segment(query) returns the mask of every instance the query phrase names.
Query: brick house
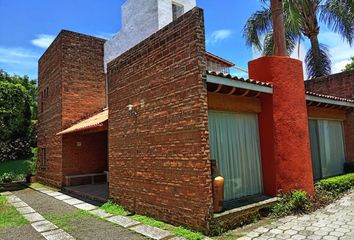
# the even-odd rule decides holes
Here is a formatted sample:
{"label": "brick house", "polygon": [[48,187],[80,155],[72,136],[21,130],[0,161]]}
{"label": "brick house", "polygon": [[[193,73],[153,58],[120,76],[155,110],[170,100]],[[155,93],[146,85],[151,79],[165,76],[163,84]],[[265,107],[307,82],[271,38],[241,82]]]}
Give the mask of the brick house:
{"label": "brick house", "polygon": [[[208,232],[213,218],[213,193],[210,160],[215,158],[221,173],[225,180],[225,208],[230,209],[241,199],[262,195],[275,196],[279,190],[303,189],[313,194],[313,180],[318,178],[341,174],[347,150],[347,160],[351,160],[353,145],[353,112],[354,102],[350,96],[343,96],[339,93],[337,97],[315,93],[317,89],[305,92],[301,62],[290,58],[263,57],[249,63],[250,79],[237,78],[228,73],[233,64],[206,51],[203,12],[193,0],[167,1],[147,0],[128,0],[122,7],[123,24],[122,31],[108,41],[94,37],[63,30],[44,54],[39,61],[39,117],[38,132],[39,161],[38,176],[39,180],[58,187],[85,184],[105,181],[106,174],[109,182],[109,198],[121,204],[130,211],[151,216],[174,224],[188,226],[196,230]],[[334,149],[331,145],[331,139],[337,142]],[[348,82],[354,82],[351,74]]]}

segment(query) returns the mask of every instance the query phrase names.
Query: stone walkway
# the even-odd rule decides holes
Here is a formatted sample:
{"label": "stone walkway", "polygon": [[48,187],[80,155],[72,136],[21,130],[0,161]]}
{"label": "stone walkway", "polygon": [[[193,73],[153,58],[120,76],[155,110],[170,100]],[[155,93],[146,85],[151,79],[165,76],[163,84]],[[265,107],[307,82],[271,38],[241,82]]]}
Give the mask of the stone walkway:
{"label": "stone walkway", "polygon": [[273,240],[292,239],[299,240],[303,239],[322,240],[354,240],[354,190],[352,192],[334,203],[309,215],[297,216],[288,216],[268,225],[260,227],[248,233],[243,237],[239,238],[239,240],[268,240],[275,239]]}
{"label": "stone walkway", "polygon": [[[49,219],[48,217],[59,219],[65,216],[76,215],[78,209],[86,210],[97,210],[95,206],[94,209],[91,204],[75,199],[69,197],[69,196],[56,192],[48,190],[46,194],[39,192],[28,188],[18,191],[11,192],[26,203],[37,212],[45,218]],[[144,239],[144,237],[129,230],[119,226],[92,216],[86,215],[63,220],[67,221],[68,229],[63,229],[74,238],[79,240],[94,239],[100,240],[123,239],[139,240]],[[77,204],[79,207],[75,207],[70,204]],[[48,194],[56,195],[52,197],[47,194]],[[34,239],[40,239],[39,237]]]}

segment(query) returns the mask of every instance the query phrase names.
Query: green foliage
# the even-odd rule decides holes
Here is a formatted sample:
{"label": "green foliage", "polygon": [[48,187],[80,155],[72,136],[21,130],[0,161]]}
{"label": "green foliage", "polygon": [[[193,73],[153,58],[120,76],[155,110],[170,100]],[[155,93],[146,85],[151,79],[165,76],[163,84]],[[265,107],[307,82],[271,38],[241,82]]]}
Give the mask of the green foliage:
{"label": "green foliage", "polygon": [[4,196],[0,196],[0,229],[6,228],[10,228],[27,224],[28,222],[14,207],[9,204]]}
{"label": "green foliage", "polygon": [[33,120],[37,119],[37,90],[37,81],[35,80],[30,80],[28,76],[24,76],[22,77],[15,75],[11,76],[7,73],[4,71],[0,69],[0,82],[6,82],[14,84],[18,84],[22,86],[26,89],[28,93],[30,98],[31,118]]}
{"label": "green foliage", "polygon": [[110,201],[108,201],[100,207],[103,211],[104,210],[109,213],[116,215],[121,215],[125,216],[129,214],[129,212],[127,211],[121,206]]}
{"label": "green foliage", "polygon": [[[354,16],[352,0],[329,0],[317,1],[305,0],[297,1],[283,0],[283,6],[284,22],[286,34],[286,42],[289,56],[295,49],[296,44],[302,41],[306,38],[310,41],[311,47],[307,54],[305,61],[309,78],[317,77],[330,74],[331,72],[331,61],[323,45],[318,42],[318,35],[320,31],[320,22],[324,23],[328,27],[334,32],[338,34],[351,45],[354,38]],[[263,54],[270,55],[274,53],[273,29],[272,24],[272,14],[270,8],[270,0],[260,0],[264,5],[262,10],[258,11],[251,15],[244,26],[243,33],[247,45],[253,46],[258,50],[263,52]]]}
{"label": "green foliage", "polygon": [[15,177],[16,176],[12,173],[4,173],[3,175],[2,173],[1,180],[0,178],[1,182],[6,183],[10,183],[14,181]]}
{"label": "green foliage", "polygon": [[313,196],[308,196],[306,192],[300,191],[293,191],[289,193],[281,195],[278,203],[271,209],[272,215],[279,217],[291,214],[298,214],[307,213],[318,209],[326,206],[334,201],[340,197],[344,193],[350,189],[354,186],[354,173],[342,175],[321,180],[315,185],[315,192]]}
{"label": "green foliage", "polygon": [[312,205],[311,201],[306,192],[302,191],[296,191],[298,190],[281,195],[280,201],[272,208],[271,213],[277,217],[292,214],[301,214],[310,212]]}
{"label": "green foliage", "polygon": [[324,179],[319,182],[318,185],[320,185],[322,189],[327,190],[325,191],[336,193],[334,194],[339,194],[344,192],[350,189],[354,186],[354,173],[349,173],[351,174],[347,174],[335,177]]}
{"label": "green foliage", "polygon": [[32,119],[36,118],[37,106],[37,90],[36,81],[30,81],[27,76],[21,77],[15,75],[11,76],[0,69],[0,162],[5,161],[30,158],[31,154],[30,147],[36,145],[36,126],[32,124]]}
{"label": "green foliage", "polygon": [[351,62],[347,64],[343,70],[342,69],[343,72],[346,71],[354,70],[354,56],[352,57],[351,58]]}

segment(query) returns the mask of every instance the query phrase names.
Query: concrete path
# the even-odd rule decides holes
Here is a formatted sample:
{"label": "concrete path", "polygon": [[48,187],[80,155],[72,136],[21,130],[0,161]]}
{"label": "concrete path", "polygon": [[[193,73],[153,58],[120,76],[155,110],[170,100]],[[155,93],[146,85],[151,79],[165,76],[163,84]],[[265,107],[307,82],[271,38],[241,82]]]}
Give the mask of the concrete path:
{"label": "concrete path", "polygon": [[72,236],[56,226],[51,222],[45,219],[42,215],[37,212],[21,199],[14,195],[10,192],[5,192],[0,194],[5,196],[7,200],[31,225],[33,229],[47,240],[76,240]]}
{"label": "concrete path", "polygon": [[[75,216],[79,209],[88,210],[92,210],[94,205],[82,202],[71,198],[66,195],[48,190],[48,193],[56,196],[51,196],[28,188],[23,190],[15,191],[12,193],[20,198],[43,217],[49,219],[63,219],[60,221],[67,221],[65,231],[70,234],[73,238],[83,240],[93,239],[102,240],[125,239],[137,240],[144,239],[144,237],[117,225],[111,224],[111,223],[89,215],[80,215],[80,217],[70,217],[71,215]],[[76,201],[76,203],[79,207],[72,206],[64,201]]]}
{"label": "concrete path", "polygon": [[309,215],[297,216],[290,216],[280,219],[273,223],[256,229],[248,233],[243,237],[238,240],[268,240],[272,239],[276,240],[287,239],[294,239],[299,240],[303,239],[322,240],[354,240],[354,190],[352,192],[334,203]]}

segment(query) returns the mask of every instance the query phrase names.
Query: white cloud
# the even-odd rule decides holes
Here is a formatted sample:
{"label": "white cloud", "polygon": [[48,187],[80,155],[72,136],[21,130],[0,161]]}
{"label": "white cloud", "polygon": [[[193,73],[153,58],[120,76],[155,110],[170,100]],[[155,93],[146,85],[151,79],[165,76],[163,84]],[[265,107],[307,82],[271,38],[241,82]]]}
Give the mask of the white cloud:
{"label": "white cloud", "polygon": [[26,49],[20,48],[10,48],[0,47],[0,61],[1,63],[12,64],[10,63],[17,64],[21,64],[31,62],[36,62],[39,56],[30,51]]}
{"label": "white cloud", "polygon": [[228,38],[232,35],[232,31],[228,29],[219,29],[221,30],[214,31],[207,40],[207,44],[215,44]]}
{"label": "white cloud", "polygon": [[325,33],[320,33],[319,38],[320,43],[327,45],[328,48],[331,56],[332,66],[332,73],[336,73],[341,72],[344,68],[346,64],[350,62],[350,58],[354,55],[354,49],[353,45],[352,47],[341,38],[338,34],[331,32],[323,32]]}
{"label": "white cloud", "polygon": [[37,35],[35,39],[31,40],[31,43],[36,46],[44,49],[48,48],[53,41],[54,41],[55,37],[54,35],[40,34],[38,35]]}

